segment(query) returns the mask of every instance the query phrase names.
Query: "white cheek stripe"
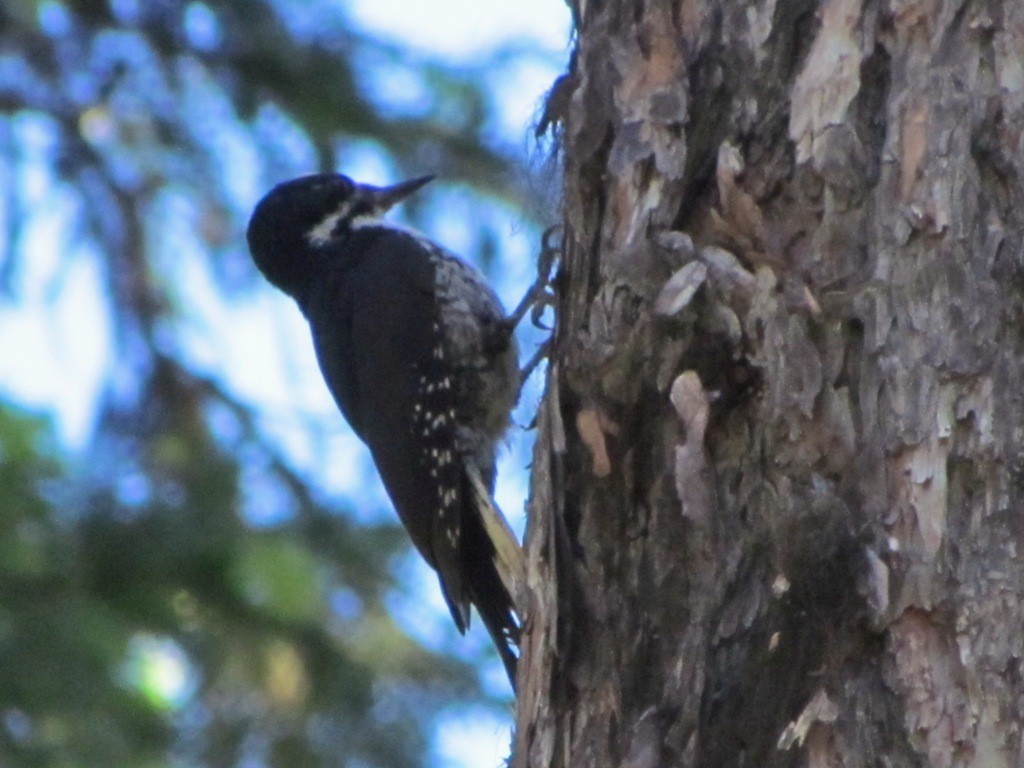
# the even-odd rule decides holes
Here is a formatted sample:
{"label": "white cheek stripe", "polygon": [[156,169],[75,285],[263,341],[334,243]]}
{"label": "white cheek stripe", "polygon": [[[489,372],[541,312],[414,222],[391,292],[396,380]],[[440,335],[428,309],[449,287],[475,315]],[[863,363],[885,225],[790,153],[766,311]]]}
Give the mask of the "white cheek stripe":
{"label": "white cheek stripe", "polygon": [[369,213],[359,215],[353,218],[350,224],[350,229],[354,231],[359,229],[377,227],[383,227],[390,230],[404,233],[414,238],[423,247],[431,253],[436,253],[440,247],[423,234],[414,228],[390,221],[386,222],[381,218],[386,211],[377,210]]}
{"label": "white cheek stripe", "polygon": [[384,223],[380,217],[380,213],[372,212],[373,213],[361,214],[353,218],[350,225],[350,229],[354,230],[371,227],[382,226]]}
{"label": "white cheek stripe", "polygon": [[349,203],[346,202],[340,206],[338,210],[325,218],[308,232],[306,236],[309,243],[314,246],[322,246],[330,241],[335,228],[340,220],[348,213]]}

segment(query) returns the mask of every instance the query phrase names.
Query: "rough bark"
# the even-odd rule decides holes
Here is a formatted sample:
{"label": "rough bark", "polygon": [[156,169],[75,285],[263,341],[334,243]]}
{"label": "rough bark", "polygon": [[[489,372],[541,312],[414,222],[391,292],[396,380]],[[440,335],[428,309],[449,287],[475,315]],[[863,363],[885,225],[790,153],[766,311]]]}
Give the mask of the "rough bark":
{"label": "rough bark", "polygon": [[521,667],[514,766],[666,766],[1024,766],[1024,448],[1024,4],[1016,0],[678,0],[576,0],[577,37],[571,67],[550,101],[565,160],[564,231],[552,364],[540,418],[527,549],[534,597]]}

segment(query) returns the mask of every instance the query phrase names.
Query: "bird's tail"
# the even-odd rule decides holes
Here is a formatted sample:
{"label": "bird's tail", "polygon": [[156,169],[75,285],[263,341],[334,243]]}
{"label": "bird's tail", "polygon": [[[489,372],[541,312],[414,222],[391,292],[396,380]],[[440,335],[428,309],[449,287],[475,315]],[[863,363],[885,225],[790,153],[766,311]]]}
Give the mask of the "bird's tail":
{"label": "bird's tail", "polygon": [[469,559],[471,601],[476,607],[498,651],[514,690],[525,590],[525,564],[522,551],[515,536],[501,512],[495,504],[477,469],[471,465],[465,469],[476,520],[465,522],[464,534],[467,538],[464,549]]}

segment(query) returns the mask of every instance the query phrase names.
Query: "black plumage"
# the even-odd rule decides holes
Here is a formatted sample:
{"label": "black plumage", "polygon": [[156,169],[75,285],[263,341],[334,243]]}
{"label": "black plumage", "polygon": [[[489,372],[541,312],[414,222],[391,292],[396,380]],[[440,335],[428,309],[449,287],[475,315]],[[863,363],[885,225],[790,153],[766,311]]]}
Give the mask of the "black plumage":
{"label": "black plumage", "polygon": [[419,553],[438,573],[444,596],[461,633],[469,626],[471,604],[477,607],[513,682],[519,626],[512,594],[522,576],[518,547],[502,520],[494,522],[493,492],[496,448],[508,424],[518,384],[517,349],[499,300],[473,267],[421,235],[387,224],[379,217],[390,207],[429,181],[429,177],[382,188],[358,184],[336,173],[298,178],[275,187],[256,207],[246,234],[254,261],[269,281],[293,297],[310,323],[317,358],[326,383],[350,426],[369,448],[388,494]]}

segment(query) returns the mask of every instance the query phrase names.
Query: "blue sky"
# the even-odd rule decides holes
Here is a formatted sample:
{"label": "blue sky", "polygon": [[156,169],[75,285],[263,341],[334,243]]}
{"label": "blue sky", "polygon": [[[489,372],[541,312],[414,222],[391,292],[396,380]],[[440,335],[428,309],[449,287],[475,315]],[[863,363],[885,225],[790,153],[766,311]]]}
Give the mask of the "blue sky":
{"label": "blue sky", "polygon": [[422,48],[464,60],[508,41],[530,40],[553,52],[566,49],[569,29],[569,10],[563,0],[490,0],[484,3],[461,0],[433,0],[429,3],[412,0],[351,0],[349,6],[364,28],[381,36],[389,36]]}

